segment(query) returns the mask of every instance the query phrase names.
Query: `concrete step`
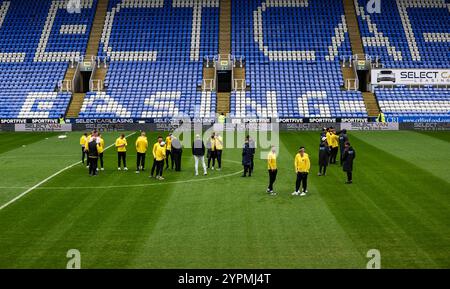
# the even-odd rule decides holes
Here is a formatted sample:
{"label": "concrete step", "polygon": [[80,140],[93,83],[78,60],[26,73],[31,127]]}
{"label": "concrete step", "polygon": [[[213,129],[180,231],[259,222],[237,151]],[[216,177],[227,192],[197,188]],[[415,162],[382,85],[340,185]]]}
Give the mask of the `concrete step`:
{"label": "concrete step", "polygon": [[87,94],[83,93],[73,93],[71,101],[69,105],[68,112],[67,110],[66,118],[77,118],[78,116],[84,101],[85,95]]}

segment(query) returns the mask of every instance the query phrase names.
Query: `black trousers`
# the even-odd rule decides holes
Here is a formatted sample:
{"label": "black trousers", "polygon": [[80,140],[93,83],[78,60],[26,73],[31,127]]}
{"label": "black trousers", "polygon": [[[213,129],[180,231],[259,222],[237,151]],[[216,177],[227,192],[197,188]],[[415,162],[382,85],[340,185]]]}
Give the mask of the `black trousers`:
{"label": "black trousers", "polygon": [[99,156],[100,163],[100,167],[103,168],[104,166],[103,153],[100,153]]}
{"label": "black trousers", "polygon": [[166,150],[166,168],[169,168],[169,158],[170,156],[171,165],[172,170],[174,167],[174,162],[173,155],[171,150]]}
{"label": "black trousers", "polygon": [[123,166],[126,167],[127,167],[126,162],[126,152],[118,152],[118,167],[121,167],[121,161],[123,161]]}
{"label": "black trousers", "polygon": [[352,171],[347,171],[347,180],[348,182],[352,182]]}
{"label": "black trousers", "polygon": [[139,171],[141,166],[142,168],[143,171],[145,167],[145,162],[146,154],[144,153],[139,153],[138,151],[137,156],[136,171]]}
{"label": "black trousers", "polygon": [[254,167],[254,155],[251,157],[251,162],[250,169],[253,173]]}
{"label": "black trousers", "polygon": [[151,172],[150,176],[153,176],[157,167],[157,162],[155,158],[153,160],[152,169],[151,167]]}
{"label": "black trousers", "polygon": [[[84,147],[81,148],[82,154],[81,158],[83,165],[85,162],[85,156],[87,156],[87,154]],[[89,163],[89,160],[86,161]]]}
{"label": "black trousers", "polygon": [[273,170],[268,170],[269,174],[269,184],[268,189],[271,191],[273,191],[273,184],[275,183],[277,175],[277,169]]}
{"label": "black trousers", "polygon": [[90,157],[88,158],[89,166],[89,175],[96,175],[97,173],[97,168],[98,158]]}
{"label": "black trousers", "polygon": [[322,165],[319,165],[319,174],[320,172],[323,176],[324,175],[326,174],[327,166],[325,165],[326,166]]}
{"label": "black trousers", "polygon": [[181,171],[181,167],[182,153],[182,149],[173,149],[172,152],[172,157],[175,167],[175,171]]}
{"label": "black trousers", "polygon": [[164,160],[160,160],[160,161],[155,160],[156,164],[156,176],[162,176],[164,167]]}
{"label": "black trousers", "polygon": [[335,164],[336,162],[337,155],[338,151],[338,147],[335,147],[331,149],[330,160],[330,164]]}
{"label": "black trousers", "polygon": [[345,146],[341,146],[340,149],[340,164],[342,167],[343,163],[344,148],[344,147]]}
{"label": "black trousers", "polygon": [[[216,151],[216,155],[218,166],[218,168],[221,169],[222,159],[222,150],[218,150]],[[213,161],[213,165],[214,167],[214,163]]]}
{"label": "black trousers", "polygon": [[308,173],[306,173],[298,172],[297,175],[296,186],[296,190],[294,191],[298,192],[300,188],[301,184],[302,185],[302,189],[304,193],[307,189],[307,181]]}
{"label": "black trousers", "polygon": [[248,176],[251,176],[252,172],[251,169],[251,165],[244,165],[244,176],[246,176],[248,172]]}
{"label": "black trousers", "polygon": [[210,168],[211,162],[212,159],[212,164],[213,168],[215,166],[216,152],[217,151],[208,151],[208,156],[207,154],[208,160],[208,168]]}

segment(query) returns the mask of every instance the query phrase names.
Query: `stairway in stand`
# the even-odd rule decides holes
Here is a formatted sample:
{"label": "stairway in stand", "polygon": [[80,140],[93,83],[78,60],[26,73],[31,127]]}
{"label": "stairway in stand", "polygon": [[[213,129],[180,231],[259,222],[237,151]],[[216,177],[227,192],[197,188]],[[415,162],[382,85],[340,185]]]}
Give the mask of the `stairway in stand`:
{"label": "stairway in stand", "polygon": [[[107,9],[109,0],[98,0],[94,20],[91,29],[89,39],[86,50],[86,55],[89,59],[92,56],[96,57],[98,54],[98,50],[100,42],[107,13]],[[66,118],[74,118],[78,117],[81,108],[85,97],[85,93],[73,93],[72,98],[67,111]],[[107,73],[107,69],[103,65],[97,69],[92,79],[95,81],[99,81],[103,84]],[[67,69],[65,79],[73,79],[74,74],[76,69],[69,66],[68,71]]]}
{"label": "stairway in stand", "polygon": [[66,114],[66,118],[77,118],[78,116],[84,101],[85,95],[85,93],[73,93],[70,105]]}
{"label": "stairway in stand", "polygon": [[[347,26],[353,55],[358,55],[358,58],[363,58],[365,57],[363,45],[354,2],[355,0],[343,0],[344,9]],[[369,117],[373,117],[378,115],[380,110],[375,96],[372,92],[362,92],[364,101]],[[348,90],[348,79],[355,79],[356,77],[353,67],[343,67],[342,69],[344,81],[344,85]]]}
{"label": "stairway in stand", "polygon": [[[220,12],[219,43],[219,54],[223,55],[227,55],[231,54],[231,0],[220,0]],[[227,92],[228,93],[217,93],[217,105],[216,109],[217,113],[221,113],[228,114],[230,111],[230,101],[231,93]]]}

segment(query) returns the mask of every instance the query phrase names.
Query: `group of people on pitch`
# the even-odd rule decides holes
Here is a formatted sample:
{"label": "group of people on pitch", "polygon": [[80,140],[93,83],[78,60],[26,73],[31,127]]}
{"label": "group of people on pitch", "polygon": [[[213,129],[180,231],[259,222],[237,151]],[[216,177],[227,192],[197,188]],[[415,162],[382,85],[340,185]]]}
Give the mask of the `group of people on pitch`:
{"label": "group of people on pitch", "polygon": [[[157,140],[152,147],[153,163],[150,174],[150,177],[163,181],[164,162],[166,165],[166,171],[169,167],[169,158],[171,170],[181,171],[181,161],[183,148],[181,142],[171,132],[163,141],[163,136],[158,136]],[[198,163],[201,162],[204,170],[204,175],[207,175],[207,169],[214,168],[217,160],[217,170],[221,170],[222,166],[222,160],[223,142],[222,138],[219,134],[213,133],[205,145],[198,135],[197,135],[192,147],[192,151],[195,161],[195,174],[198,175]],[[84,133],[80,139],[80,144],[82,151],[82,158],[81,162],[89,169],[89,175],[94,176],[99,173],[98,162],[100,159],[100,170],[104,170],[103,153],[105,149],[104,145],[105,143],[99,132],[95,130],[90,133]],[[136,174],[145,170],[145,165],[146,155],[148,148],[148,141],[145,132],[141,132],[135,143],[137,156],[136,169]],[[128,170],[127,165],[127,139],[123,133],[115,142],[118,158],[118,170]],[[204,155],[207,155],[208,166],[206,167]]]}
{"label": "group of people on pitch", "polygon": [[[353,162],[356,156],[356,152],[350,144],[346,130],[344,129],[338,132],[332,127],[327,128],[323,128],[320,138],[319,153],[319,169],[318,176],[325,176],[329,164],[336,164],[337,155],[340,147],[340,164],[347,175],[347,179],[346,184],[352,184],[352,180]],[[295,157],[294,162],[295,171],[297,176],[296,181],[295,190],[291,195],[298,196],[305,196],[307,192],[307,185],[308,177],[311,165],[309,156],[305,151],[305,149],[302,145],[299,149]],[[268,193],[272,195],[276,195],[273,186],[276,180],[277,172],[277,159],[276,148],[273,146],[268,154],[267,159],[269,178],[269,184],[267,190]]]}

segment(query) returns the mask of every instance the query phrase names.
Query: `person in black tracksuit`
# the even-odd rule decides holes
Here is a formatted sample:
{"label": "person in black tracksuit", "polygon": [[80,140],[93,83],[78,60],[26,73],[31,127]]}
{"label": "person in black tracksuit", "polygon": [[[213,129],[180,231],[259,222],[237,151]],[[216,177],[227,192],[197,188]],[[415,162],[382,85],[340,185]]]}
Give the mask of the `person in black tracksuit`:
{"label": "person in black tracksuit", "polygon": [[351,146],[349,142],[346,142],[343,157],[343,169],[347,174],[347,184],[351,184],[353,182],[352,181],[353,162],[356,157],[356,153],[352,146]]}
{"label": "person in black tracksuit", "polygon": [[251,171],[251,166],[252,150],[250,147],[249,140],[247,137],[246,139],[242,153],[242,164],[244,168],[244,172],[242,176],[242,177],[246,177],[248,172],[248,176],[251,177],[252,172]]}
{"label": "person in black tracksuit", "polygon": [[318,176],[324,176],[326,175],[326,171],[328,164],[328,163],[330,156],[330,149],[327,143],[326,138],[327,137],[323,137],[320,144],[319,149],[319,171]]}
{"label": "person in black tracksuit", "polygon": [[89,170],[89,174],[90,176],[94,176],[97,175],[97,166],[99,154],[98,152],[97,139],[95,136],[93,136],[88,144],[88,150]]}
{"label": "person in black tracksuit", "polygon": [[171,150],[172,156],[171,155],[172,160],[174,160],[175,167],[175,171],[177,172],[181,171],[182,150],[182,145],[178,138],[177,138],[173,136],[172,139],[172,145],[171,143],[172,151]]}
{"label": "person in black tracksuit", "polygon": [[342,167],[343,163],[343,157],[345,149],[345,143],[349,141],[346,128],[342,130],[338,132],[339,138],[340,157],[340,164]]}
{"label": "person in black tracksuit", "polygon": [[249,140],[249,145],[251,156],[251,162],[250,169],[251,173],[253,173],[254,167],[254,156],[256,152],[256,144],[254,140],[248,136],[247,136]]}

